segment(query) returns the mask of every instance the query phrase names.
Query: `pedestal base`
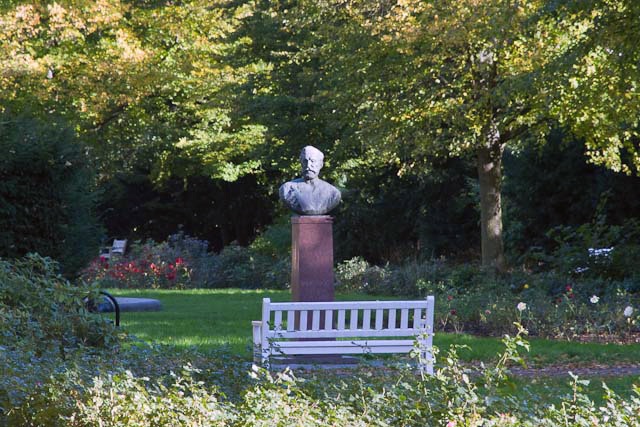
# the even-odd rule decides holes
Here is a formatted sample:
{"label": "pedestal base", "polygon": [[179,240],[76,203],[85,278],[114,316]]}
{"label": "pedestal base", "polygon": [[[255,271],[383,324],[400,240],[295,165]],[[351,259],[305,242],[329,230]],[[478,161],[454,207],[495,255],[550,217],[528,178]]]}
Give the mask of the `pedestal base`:
{"label": "pedestal base", "polygon": [[292,301],[296,302],[301,301],[307,302],[334,301],[333,247],[333,234],[332,230],[333,218],[327,215],[321,216],[295,216],[291,218],[292,228],[292,274],[291,279]]}

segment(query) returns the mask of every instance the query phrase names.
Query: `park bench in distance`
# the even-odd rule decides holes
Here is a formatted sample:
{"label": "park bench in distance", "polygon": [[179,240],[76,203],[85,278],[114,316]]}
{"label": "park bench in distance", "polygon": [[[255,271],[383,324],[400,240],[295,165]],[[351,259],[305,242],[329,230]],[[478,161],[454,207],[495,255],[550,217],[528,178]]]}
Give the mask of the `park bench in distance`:
{"label": "park bench in distance", "polygon": [[423,300],[409,301],[359,301],[337,302],[271,302],[269,298],[263,298],[262,320],[253,322],[254,359],[256,363],[269,364],[272,358],[279,356],[298,355],[330,355],[392,353],[409,353],[416,349],[420,352],[419,363],[420,370],[433,375],[433,361],[432,344],[434,316],[434,297],[430,296]]}
{"label": "park bench in distance", "polygon": [[100,252],[100,257],[104,259],[111,259],[113,255],[124,256],[127,246],[127,240],[125,239],[122,240],[114,239],[111,247],[106,248]]}

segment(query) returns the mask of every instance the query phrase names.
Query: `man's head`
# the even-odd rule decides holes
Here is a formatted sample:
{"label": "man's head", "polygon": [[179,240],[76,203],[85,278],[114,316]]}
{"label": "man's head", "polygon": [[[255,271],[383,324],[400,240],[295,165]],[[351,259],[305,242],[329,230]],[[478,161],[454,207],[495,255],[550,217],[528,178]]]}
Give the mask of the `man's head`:
{"label": "man's head", "polygon": [[324,157],[323,153],[319,150],[312,146],[307,146],[302,149],[300,156],[300,160],[302,168],[302,174],[304,179],[308,181],[317,178],[321,169],[323,166],[323,161]]}

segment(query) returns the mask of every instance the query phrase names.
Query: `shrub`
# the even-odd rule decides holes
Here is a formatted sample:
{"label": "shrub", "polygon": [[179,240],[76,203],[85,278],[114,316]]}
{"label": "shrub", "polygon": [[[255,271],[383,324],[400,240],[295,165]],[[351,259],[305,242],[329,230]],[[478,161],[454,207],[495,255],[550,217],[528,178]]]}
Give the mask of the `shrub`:
{"label": "shrub", "polygon": [[[522,321],[533,335],[566,339],[625,339],[640,331],[639,319],[634,316],[624,317],[622,313],[626,307],[640,308],[640,296],[637,292],[640,282],[632,277],[617,281],[585,277],[575,278],[553,272],[530,273],[525,271],[516,271],[499,275],[473,264],[449,265],[442,260],[412,261],[398,266],[388,265],[382,267],[372,266],[363,259],[357,257],[339,264],[336,268],[337,287],[343,290],[411,298],[419,298],[428,295],[436,295],[436,322],[441,330],[460,332],[464,331],[496,336],[505,333],[514,321]],[[527,304],[527,310],[520,312],[515,308],[521,301]],[[598,303],[591,302],[595,295]]]}
{"label": "shrub", "polygon": [[373,266],[368,263],[361,257],[357,257],[344,261],[336,266],[335,274],[337,283],[336,284],[338,289],[347,292],[352,291],[382,294],[388,292],[390,285],[390,273],[388,269],[384,267]]}
{"label": "shrub", "polygon": [[546,235],[555,242],[553,249],[548,252],[539,247],[531,248],[526,256],[527,262],[542,267],[546,270],[552,269],[572,277],[580,277],[618,280],[639,275],[640,269],[637,258],[640,253],[640,221],[634,219],[628,220],[621,225],[612,225],[607,223],[606,217],[603,213],[606,197],[599,206],[592,222],[577,226],[559,226],[552,229]]}
{"label": "shrub", "polygon": [[126,256],[115,256],[109,260],[103,257],[97,257],[82,271],[81,280],[90,283],[95,283],[104,288],[169,288],[180,289],[200,287],[204,287],[214,274],[214,269],[216,262],[215,257],[207,252],[208,242],[185,235],[182,231],[169,236],[166,242],[158,243],[151,240],[144,242],[133,242]]}
{"label": "shrub", "polygon": [[57,264],[50,259],[28,254],[25,258],[12,261],[0,260],[0,322],[2,329],[0,336],[0,364],[2,371],[0,378],[0,417],[11,408],[25,404],[34,390],[40,390],[51,375],[81,350],[91,346],[97,348],[112,348],[118,341],[114,326],[104,318],[87,312],[83,299],[89,295],[96,296],[95,289],[74,287],[57,273]]}
{"label": "shrub", "polygon": [[0,150],[2,154],[0,161],[0,256],[12,258],[20,257],[30,252],[37,252],[59,260],[66,276],[72,276],[89,261],[91,252],[97,253],[101,231],[94,213],[95,197],[93,190],[94,177],[84,148],[71,129],[55,117],[46,122],[26,116],[15,116],[3,112],[0,116]]}
{"label": "shrub", "polygon": [[464,347],[452,347],[444,356],[438,357],[435,376],[417,376],[414,367],[362,369],[348,373],[303,374],[301,379],[288,370],[274,373],[255,367],[248,372],[248,366],[218,353],[205,355],[195,353],[177,354],[163,347],[133,346],[120,350],[117,358],[109,358],[109,352],[75,357],[73,363],[60,363],[60,369],[29,390],[27,397],[13,406],[2,406],[11,410],[0,415],[0,424],[12,425],[83,426],[160,425],[193,426],[263,426],[286,425],[381,426],[387,425],[410,426],[513,426],[612,425],[639,426],[640,390],[636,388],[629,398],[620,397],[603,385],[603,403],[597,405],[586,396],[590,383],[573,376],[566,390],[545,391],[543,396],[511,380],[509,367],[523,363],[519,352],[528,349],[525,330],[518,324],[518,333],[504,338],[505,349],[492,365],[469,366],[459,363],[458,354]]}
{"label": "shrub", "polygon": [[93,384],[83,392],[83,399],[77,402],[75,410],[65,421],[71,426],[154,426],[227,426],[233,419],[233,413],[217,400],[216,390],[204,386],[204,382],[193,380],[188,366],[178,375],[172,373],[170,381],[167,385],[162,381],[152,381],[146,377],[136,377],[128,370],[122,373],[94,379]]}
{"label": "shrub", "polygon": [[95,283],[104,288],[153,288],[157,289],[218,288],[236,287],[253,289],[258,288],[287,288],[290,272],[290,257],[278,257],[264,253],[251,247],[242,247],[234,244],[227,246],[219,255],[207,252],[208,242],[191,237],[181,232],[168,237],[167,241],[159,243],[149,240],[145,242],[134,242],[128,254],[123,257],[115,257],[110,260],[96,258],[82,271],[81,280],[90,283]]}
{"label": "shrub", "polygon": [[291,269],[289,257],[276,257],[258,252],[249,247],[244,247],[233,244],[226,247],[217,257],[216,275],[210,283],[210,287],[217,288],[236,287],[250,289],[266,288],[277,289],[282,289],[289,286],[289,278]]}

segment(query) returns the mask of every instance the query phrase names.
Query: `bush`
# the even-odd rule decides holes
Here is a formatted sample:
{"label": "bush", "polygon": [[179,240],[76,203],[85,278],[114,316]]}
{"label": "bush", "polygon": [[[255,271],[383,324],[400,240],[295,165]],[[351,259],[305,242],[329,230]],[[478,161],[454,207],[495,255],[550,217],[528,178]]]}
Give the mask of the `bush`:
{"label": "bush", "polygon": [[250,247],[244,247],[233,244],[224,248],[222,252],[215,257],[216,261],[215,274],[208,283],[208,287],[215,288],[225,288],[234,287],[246,289],[283,289],[288,287],[291,268],[290,257],[279,257],[265,254]]}
{"label": "bush", "polygon": [[383,267],[372,266],[361,257],[357,257],[343,262],[336,266],[335,276],[337,281],[336,285],[338,290],[348,292],[365,292],[375,294],[384,294],[388,289],[390,285],[389,276],[389,270]]}
{"label": "bush", "polygon": [[239,287],[248,289],[263,288],[284,288],[288,286],[290,267],[289,257],[277,257],[251,247],[243,247],[233,244],[228,246],[219,254],[214,254],[207,251],[208,245],[206,241],[199,240],[180,232],[168,237],[167,241],[159,243],[149,240],[145,242],[134,242],[126,256],[122,257],[117,256],[110,260],[96,258],[82,271],[81,280],[90,283],[94,283],[103,288],[142,288],[165,289],[215,288]]}
{"label": "bush", "polygon": [[[429,295],[436,295],[436,323],[441,330],[458,332],[462,331],[496,336],[507,332],[514,321],[522,321],[533,335],[573,340],[577,339],[600,340],[624,340],[632,338],[640,331],[640,318],[636,316],[640,308],[639,277],[632,277],[621,280],[607,280],[591,277],[575,278],[553,272],[532,273],[524,271],[515,271],[500,275],[472,264],[450,265],[441,260],[413,261],[397,266],[389,265],[382,267],[372,266],[363,259],[358,257],[339,264],[336,268],[337,286],[339,290],[412,298],[419,298]],[[624,311],[628,306],[634,310],[632,316],[624,316]],[[519,303],[525,303],[527,308],[521,311],[516,309]]]}
{"label": "bush", "polygon": [[[635,388],[631,397],[618,396],[603,384],[603,403],[597,405],[586,396],[590,383],[573,376],[566,390],[545,391],[543,396],[511,380],[509,366],[522,363],[520,351],[528,349],[525,330],[520,327],[516,336],[504,338],[505,349],[491,366],[469,366],[459,363],[458,354],[462,347],[452,347],[438,362],[435,376],[417,376],[414,368],[362,369],[346,375],[326,373],[298,378],[290,371],[271,373],[256,367],[249,371],[229,372],[225,365],[243,366],[229,359],[223,359],[221,364],[216,361],[218,353],[203,359],[195,354],[175,355],[186,359],[182,367],[167,356],[167,349],[134,347],[121,353],[124,363],[117,362],[108,370],[104,369],[107,359],[95,357],[52,375],[46,382],[32,389],[28,398],[0,420],[12,425],[82,426],[161,425],[192,426],[282,426],[286,425],[379,426],[546,426],[569,425],[614,425],[639,426],[640,390]],[[230,395],[215,381],[240,388]]]}
{"label": "bush", "polygon": [[0,256],[12,258],[20,257],[30,252],[37,252],[59,260],[66,276],[72,276],[89,261],[92,253],[97,253],[101,231],[94,213],[95,195],[93,191],[94,178],[85,150],[71,129],[55,118],[46,122],[26,116],[15,117],[3,112],[0,116],[0,150],[2,154],[0,161]]}
{"label": "bush", "polygon": [[0,322],[2,329],[0,336],[0,364],[2,371],[0,378],[0,415],[11,407],[23,405],[34,390],[39,390],[52,374],[82,349],[88,346],[95,348],[112,348],[118,341],[114,326],[104,318],[87,312],[83,299],[88,296],[97,296],[95,289],[74,287],[57,273],[57,264],[50,259],[28,254],[25,258],[12,261],[0,260]]}
{"label": "bush", "polygon": [[640,221],[633,219],[627,220],[619,225],[610,224],[605,213],[609,195],[605,194],[601,199],[590,222],[577,226],[558,226],[553,228],[546,233],[548,239],[552,241],[549,250],[539,246],[531,247],[523,257],[523,262],[538,271],[554,270],[561,274],[573,277],[596,278],[608,280],[619,280],[640,275],[640,266],[637,262],[637,257],[640,253]]}

